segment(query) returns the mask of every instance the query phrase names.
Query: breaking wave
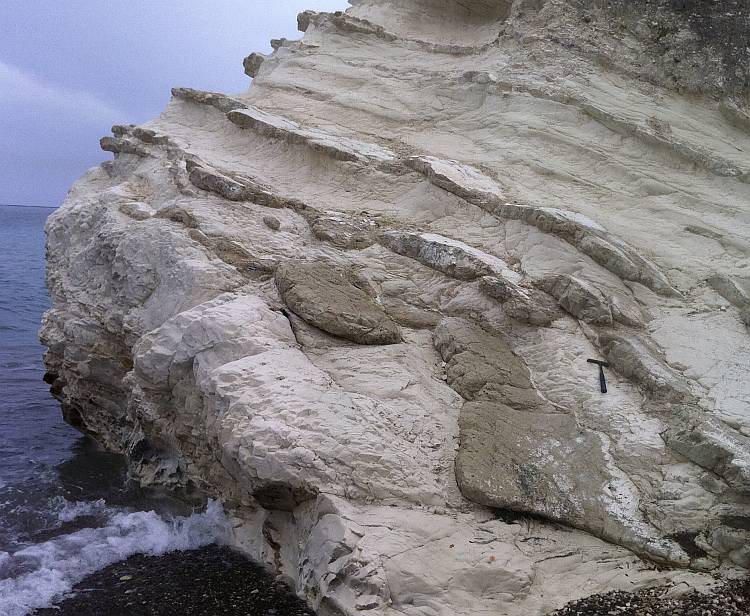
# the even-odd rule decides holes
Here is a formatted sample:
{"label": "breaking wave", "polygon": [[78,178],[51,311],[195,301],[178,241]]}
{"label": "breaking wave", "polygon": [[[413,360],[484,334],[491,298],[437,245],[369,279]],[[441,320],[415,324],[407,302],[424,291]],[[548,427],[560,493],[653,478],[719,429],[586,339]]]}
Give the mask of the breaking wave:
{"label": "breaking wave", "polygon": [[[197,549],[226,539],[229,528],[221,504],[210,500],[205,511],[186,517],[165,518],[152,511],[129,512],[112,509],[104,525],[97,528],[87,528],[21,549],[13,553],[0,552],[0,614],[7,616],[24,616],[35,609],[45,607],[70,592],[75,585],[87,576],[103,568],[136,554],[158,556],[169,552]],[[59,520],[66,521],[95,511],[101,513],[106,507],[102,501],[95,502],[63,503],[58,512]]]}

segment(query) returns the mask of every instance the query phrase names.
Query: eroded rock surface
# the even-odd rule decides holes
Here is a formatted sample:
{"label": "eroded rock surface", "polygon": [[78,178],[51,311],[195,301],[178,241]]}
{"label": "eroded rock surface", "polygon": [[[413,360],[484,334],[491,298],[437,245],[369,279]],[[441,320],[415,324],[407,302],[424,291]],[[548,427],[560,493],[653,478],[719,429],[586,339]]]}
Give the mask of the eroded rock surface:
{"label": "eroded rock surface", "polygon": [[[81,177],[48,225],[48,283],[53,303],[43,322],[48,378],[69,422],[130,458],[132,471],[145,484],[174,486],[221,499],[233,521],[235,544],[289,582],[319,613],[424,616],[545,614],[588,594],[669,584],[696,589],[750,567],[750,286],[750,195],[747,72],[732,24],[747,24],[747,9],[732,1],[733,22],[715,3],[530,1],[356,0],[346,13],[301,13],[302,40],[274,39],[272,54],[250,53],[243,64],[253,87],[236,96],[179,87],[161,117],[141,126],[119,124],[100,145],[115,157]],[[609,393],[602,395],[592,358],[605,360]]]}

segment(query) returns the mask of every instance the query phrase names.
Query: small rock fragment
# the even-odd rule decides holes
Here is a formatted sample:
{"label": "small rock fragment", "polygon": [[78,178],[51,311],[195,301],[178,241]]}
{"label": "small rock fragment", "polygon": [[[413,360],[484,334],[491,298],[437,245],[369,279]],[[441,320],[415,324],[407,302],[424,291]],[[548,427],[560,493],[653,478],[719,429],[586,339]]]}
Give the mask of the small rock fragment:
{"label": "small rock fragment", "polygon": [[280,228],[281,224],[278,218],[274,216],[270,215],[265,215],[263,219],[264,224],[269,228],[277,232]]}

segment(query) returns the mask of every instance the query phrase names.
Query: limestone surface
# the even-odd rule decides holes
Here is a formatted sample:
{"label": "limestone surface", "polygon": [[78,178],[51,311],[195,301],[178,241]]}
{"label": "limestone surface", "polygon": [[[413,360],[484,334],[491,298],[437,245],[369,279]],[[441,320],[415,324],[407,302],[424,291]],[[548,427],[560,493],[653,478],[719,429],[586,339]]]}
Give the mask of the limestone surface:
{"label": "limestone surface", "polygon": [[[321,615],[446,616],[542,616],[586,595],[668,585],[697,590],[750,569],[750,214],[750,131],[744,38],[749,15],[741,3],[700,3],[545,0],[352,0],[348,12],[300,14],[301,40],[272,40],[272,54],[249,51],[243,69],[254,79],[248,91],[231,95],[178,87],[163,114],[143,125],[118,124],[100,146],[114,157],[81,177],[47,225],[47,279],[53,303],[41,327],[49,379],[69,422],[130,459],[132,475],[145,484],[176,487],[189,497],[220,499],[233,522],[233,543],[288,582]],[[586,360],[606,360],[607,394],[600,393],[598,369]]]}

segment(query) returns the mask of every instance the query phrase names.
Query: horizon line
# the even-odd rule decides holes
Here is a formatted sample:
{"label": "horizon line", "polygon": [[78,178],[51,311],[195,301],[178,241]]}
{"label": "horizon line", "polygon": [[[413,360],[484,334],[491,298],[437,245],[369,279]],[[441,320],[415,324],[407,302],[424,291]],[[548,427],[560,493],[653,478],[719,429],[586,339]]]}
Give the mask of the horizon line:
{"label": "horizon line", "polygon": [[48,209],[56,209],[60,206],[50,206],[36,205],[20,204],[0,203],[0,207],[12,207],[25,208]]}

